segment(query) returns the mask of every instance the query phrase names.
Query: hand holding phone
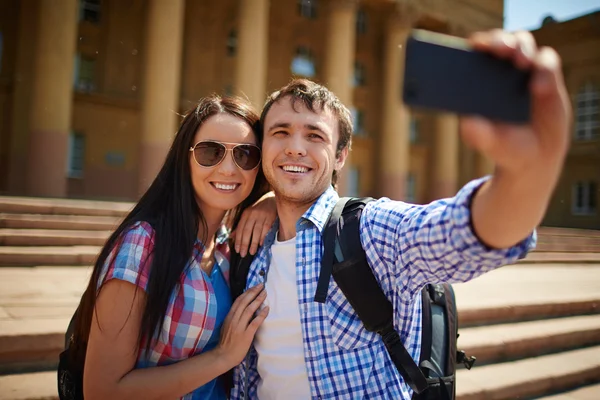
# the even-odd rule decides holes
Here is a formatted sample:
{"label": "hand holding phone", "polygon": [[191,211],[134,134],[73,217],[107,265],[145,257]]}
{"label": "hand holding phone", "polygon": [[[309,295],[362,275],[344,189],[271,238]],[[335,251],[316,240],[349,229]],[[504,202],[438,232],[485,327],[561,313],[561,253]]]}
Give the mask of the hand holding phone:
{"label": "hand holding phone", "polygon": [[511,61],[498,58],[487,53],[473,50],[464,39],[422,30],[414,30],[407,40],[406,47],[403,94],[403,101],[410,106],[443,111],[466,115],[478,115],[495,121],[519,124],[524,124],[530,122],[530,108],[531,98],[529,89],[530,71],[518,69]]}

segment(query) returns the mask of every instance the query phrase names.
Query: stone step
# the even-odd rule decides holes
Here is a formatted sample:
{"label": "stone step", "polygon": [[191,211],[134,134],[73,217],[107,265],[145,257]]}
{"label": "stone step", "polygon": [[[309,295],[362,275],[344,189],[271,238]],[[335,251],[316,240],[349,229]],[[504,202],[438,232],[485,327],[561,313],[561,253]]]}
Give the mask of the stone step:
{"label": "stone step", "polygon": [[[58,361],[58,356],[64,347],[64,335],[71,317],[63,317],[51,318],[45,317],[36,319],[14,319],[2,320],[0,328],[0,374],[12,373],[31,370],[42,370],[56,368]],[[70,307],[72,313],[77,305]]]}
{"label": "stone step", "polygon": [[122,217],[133,208],[134,203],[126,202],[93,201],[87,200],[59,199],[20,197],[14,197],[0,196],[0,212],[5,213],[36,214],[84,215]]}
{"label": "stone step", "polygon": [[590,229],[559,228],[543,226],[538,229],[538,233],[543,236],[574,236],[591,237],[600,238],[600,230]]}
{"label": "stone step", "polygon": [[115,229],[121,220],[121,217],[93,216],[67,215],[18,214],[0,213],[0,228],[15,229],[46,229],[69,230],[107,230],[111,231]]}
{"label": "stone step", "polygon": [[579,242],[580,243],[566,241],[564,242],[549,243],[539,242],[537,243],[534,252],[556,252],[571,253],[575,252],[582,253],[600,253],[600,244]]}
{"label": "stone step", "polygon": [[554,395],[540,398],[537,400],[596,400],[600,399],[600,384],[594,384],[582,387]]}
{"label": "stone step", "polygon": [[518,261],[519,264],[546,264],[550,263],[573,264],[600,263],[600,252],[545,252],[535,251],[528,254],[526,258]]}
{"label": "stone step", "polygon": [[465,350],[467,354],[477,357],[477,365],[501,361],[519,359],[575,348],[600,344],[600,314],[594,315],[559,318],[537,321],[504,324],[461,329],[458,344],[459,349]]}
{"label": "stone step", "polygon": [[462,369],[457,372],[457,400],[502,400],[540,396],[562,391],[591,382],[597,382],[600,378],[600,345],[561,353],[536,357],[517,361],[480,366],[469,370]]}
{"label": "stone step", "polygon": [[61,265],[59,266],[70,265],[76,266],[85,265],[92,265],[100,251],[102,247],[94,246],[46,246],[40,247],[18,246],[0,246],[0,266],[18,266]]}
{"label": "stone step", "polygon": [[[476,367],[471,370],[459,370],[457,374],[457,400],[503,400],[541,396],[562,391],[590,382],[597,382],[600,376],[600,346],[513,362]],[[0,376],[0,400],[9,400],[58,399],[56,384],[56,371],[40,372]],[[598,399],[595,395],[599,393],[597,385],[577,389],[571,393],[581,396],[594,396],[592,397],[560,397],[566,394],[549,397],[548,400]]]}
{"label": "stone step", "polygon": [[0,376],[0,400],[58,400],[57,381],[57,375],[56,371],[50,371],[46,372],[39,372]]}
{"label": "stone step", "polygon": [[102,246],[110,235],[112,231],[53,230],[43,229],[0,229],[0,246],[72,246],[76,245],[91,246]]}
{"label": "stone step", "polygon": [[585,299],[549,299],[544,302],[536,303],[510,304],[488,307],[459,307],[459,321],[461,328],[468,328],[483,325],[491,325],[500,324],[508,322],[514,322],[566,317],[576,315],[587,315],[600,314],[600,297]]}
{"label": "stone step", "polygon": [[[43,295],[47,300],[35,300],[7,293],[8,298],[1,298],[0,317],[0,373],[12,373],[23,370],[37,370],[54,366],[63,346],[64,334],[69,321],[78,303],[81,293],[87,281],[90,272],[77,269],[76,274],[69,279],[79,282],[76,291],[61,289]],[[581,346],[591,345],[600,342],[600,314],[586,316],[571,317],[529,322],[466,328],[461,326],[459,344],[460,348],[477,357],[479,364],[500,359],[512,359]],[[65,268],[54,274],[54,278],[47,278],[47,285],[62,284],[63,280],[68,279],[70,269]],[[561,311],[566,315],[572,315],[581,311],[588,311],[592,301],[588,301],[588,308],[582,307],[585,302],[575,303],[573,308],[564,307]],[[520,306],[513,306],[512,317],[520,316],[519,308],[527,308],[532,305],[524,304]],[[29,291],[18,290],[19,292],[32,294],[40,290],[53,290],[45,287],[32,287]],[[28,273],[13,275],[7,285],[11,285],[13,280],[27,279]],[[465,320],[462,309],[459,305],[459,320]],[[473,324],[482,323],[474,319]],[[478,314],[485,317],[484,313]]]}

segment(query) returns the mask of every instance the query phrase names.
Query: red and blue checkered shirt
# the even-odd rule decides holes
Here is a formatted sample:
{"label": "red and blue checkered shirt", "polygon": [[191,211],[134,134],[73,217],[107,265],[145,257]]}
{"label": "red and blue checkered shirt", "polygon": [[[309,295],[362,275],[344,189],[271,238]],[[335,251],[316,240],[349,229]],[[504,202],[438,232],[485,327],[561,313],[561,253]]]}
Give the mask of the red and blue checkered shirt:
{"label": "red and blue checkered shirt", "polygon": [[[201,352],[211,337],[215,328],[217,309],[216,297],[205,273],[200,267],[204,246],[197,238],[189,262],[171,296],[163,324],[158,333],[156,344],[146,353],[143,342],[140,346],[136,368],[141,368],[171,364],[188,358]],[[154,230],[148,222],[137,222],[124,232],[106,260],[99,282],[101,284],[111,279],[118,279],[132,283],[143,290],[147,287],[154,244]],[[227,282],[229,282],[229,250],[224,229],[218,236],[215,254],[216,262]],[[194,399],[194,393],[189,393],[183,399]]]}

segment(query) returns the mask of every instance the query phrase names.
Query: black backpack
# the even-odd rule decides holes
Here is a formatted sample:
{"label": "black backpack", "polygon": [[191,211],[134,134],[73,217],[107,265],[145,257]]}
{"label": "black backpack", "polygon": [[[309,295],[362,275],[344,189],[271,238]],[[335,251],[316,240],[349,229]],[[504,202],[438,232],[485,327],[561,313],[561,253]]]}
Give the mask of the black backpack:
{"label": "black backpack", "polygon": [[[335,206],[325,226],[323,233],[323,254],[315,301],[325,303],[331,275],[369,332],[377,332],[381,337],[397,369],[407,383],[414,391],[413,400],[424,400],[455,399],[455,380],[457,363],[463,363],[469,370],[475,361],[475,357],[466,357],[465,352],[457,350],[458,327],[457,312],[453,287],[449,284],[428,284],[422,290],[422,331],[420,360],[418,366],[403,345],[399,335],[393,327],[393,307],[382,291],[369,265],[360,241],[359,222],[364,206],[373,198],[341,198]],[[243,258],[232,251],[230,277],[232,294],[234,298],[240,295],[245,289],[247,276],[253,256],[249,255]]]}

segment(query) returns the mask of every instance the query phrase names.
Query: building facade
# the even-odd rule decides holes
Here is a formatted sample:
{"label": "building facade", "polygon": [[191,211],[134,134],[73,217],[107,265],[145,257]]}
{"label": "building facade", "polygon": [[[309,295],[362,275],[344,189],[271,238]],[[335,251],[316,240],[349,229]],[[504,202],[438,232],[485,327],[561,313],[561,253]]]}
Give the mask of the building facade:
{"label": "building facade", "polygon": [[[149,0],[0,0],[0,193],[17,195],[134,200],[144,191],[161,166],[182,114],[199,98],[212,93],[245,95],[259,108],[268,93],[300,75],[327,85],[351,108],[355,126],[351,156],[340,180],[342,194],[384,196],[421,203],[454,194],[464,182],[492,171],[490,163],[464,147],[458,137],[458,119],[453,115],[406,109],[401,100],[403,65],[402,46],[411,28],[421,28],[463,37],[475,31],[501,27],[503,22],[503,0]],[[548,217],[548,223],[561,224],[565,221]],[[591,193],[595,187],[585,184],[584,193]],[[553,203],[552,212],[563,212]]]}
{"label": "building facade", "polygon": [[545,225],[596,229],[600,229],[600,210],[598,206],[598,200],[600,196],[600,10],[559,24],[548,17],[539,29],[532,31],[539,44],[555,48],[561,56],[563,64],[563,70],[573,109],[572,141],[563,172],[544,221]]}

